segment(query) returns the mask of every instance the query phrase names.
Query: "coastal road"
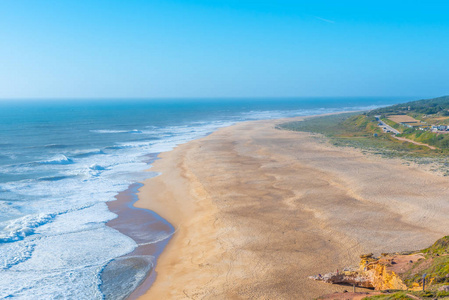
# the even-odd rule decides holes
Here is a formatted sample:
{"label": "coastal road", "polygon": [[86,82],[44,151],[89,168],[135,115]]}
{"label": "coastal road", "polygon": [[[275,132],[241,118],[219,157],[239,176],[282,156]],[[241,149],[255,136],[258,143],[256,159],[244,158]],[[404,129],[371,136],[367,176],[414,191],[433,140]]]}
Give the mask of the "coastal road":
{"label": "coastal road", "polygon": [[400,132],[394,128],[390,126],[381,120],[379,115],[374,117],[376,118],[377,122],[378,120],[379,127],[383,128],[384,132],[388,132],[389,131],[395,134],[400,134]]}
{"label": "coastal road", "polygon": [[388,132],[386,131],[388,130],[394,134],[392,135],[395,139],[412,143],[418,145],[425,146],[433,150],[437,149],[436,148],[436,147],[426,144],[414,141],[413,140],[401,137],[398,137],[395,135],[401,133],[397,130],[388,125],[380,119],[380,116],[375,116],[376,120],[378,121],[379,127],[383,128],[384,132]]}

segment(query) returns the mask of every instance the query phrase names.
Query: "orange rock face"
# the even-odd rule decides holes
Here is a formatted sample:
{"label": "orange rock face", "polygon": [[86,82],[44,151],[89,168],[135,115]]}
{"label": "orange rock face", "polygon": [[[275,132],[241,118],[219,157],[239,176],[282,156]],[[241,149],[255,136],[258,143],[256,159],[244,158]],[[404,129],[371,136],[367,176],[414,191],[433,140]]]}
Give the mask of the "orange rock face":
{"label": "orange rock face", "polygon": [[388,255],[378,258],[374,257],[373,254],[368,254],[364,255],[361,255],[361,261],[359,267],[347,269],[339,273],[332,273],[316,276],[311,276],[310,279],[318,280],[334,284],[344,284],[353,285],[359,287],[372,288],[376,290],[384,290],[388,289],[405,290],[407,287],[401,278],[400,275],[410,269],[416,261],[425,257],[421,254],[401,255]]}

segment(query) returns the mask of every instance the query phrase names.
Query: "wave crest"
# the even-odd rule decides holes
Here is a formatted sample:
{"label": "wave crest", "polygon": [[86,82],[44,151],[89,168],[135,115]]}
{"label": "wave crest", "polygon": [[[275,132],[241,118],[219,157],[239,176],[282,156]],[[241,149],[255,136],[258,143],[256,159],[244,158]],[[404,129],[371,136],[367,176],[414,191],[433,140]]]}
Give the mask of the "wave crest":
{"label": "wave crest", "polygon": [[36,228],[50,222],[55,218],[57,214],[39,214],[35,215],[27,215],[23,217],[9,221],[0,234],[0,242],[4,242],[4,243],[17,241],[23,239],[27,236],[34,234]]}
{"label": "wave crest", "polygon": [[74,163],[73,160],[69,158],[64,155],[60,154],[52,158],[52,159],[39,162],[41,164],[70,164]]}
{"label": "wave crest", "polygon": [[103,130],[90,130],[90,132],[94,133],[107,134],[124,133],[143,133],[142,131],[137,129],[129,130],[109,130],[105,129]]}

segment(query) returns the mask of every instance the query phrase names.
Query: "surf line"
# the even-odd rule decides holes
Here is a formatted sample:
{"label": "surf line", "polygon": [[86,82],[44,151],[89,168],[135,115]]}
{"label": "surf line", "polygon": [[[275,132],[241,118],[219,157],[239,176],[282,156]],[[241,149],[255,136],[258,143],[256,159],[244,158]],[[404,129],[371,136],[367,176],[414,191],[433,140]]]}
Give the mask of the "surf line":
{"label": "surf line", "polygon": [[[114,280],[106,278],[106,272],[111,273],[115,263],[117,268],[139,268],[147,274],[138,282],[129,282],[130,289],[125,298],[130,299],[136,299],[145,293],[151,286],[154,282],[156,278],[155,266],[158,258],[169,242],[176,230],[170,223],[161,217],[155,212],[147,209],[134,207],[134,203],[138,201],[139,188],[143,187],[143,183],[133,183],[126,190],[119,193],[115,196],[116,200],[107,203],[109,210],[118,215],[115,219],[108,221],[106,225],[115,229],[133,239],[138,245],[136,249],[130,253],[109,262],[103,270],[101,275],[102,283],[100,287],[103,293],[113,290]],[[146,163],[153,163],[157,158],[157,154],[151,156],[151,160]],[[110,274],[107,276],[114,276],[114,274]]]}

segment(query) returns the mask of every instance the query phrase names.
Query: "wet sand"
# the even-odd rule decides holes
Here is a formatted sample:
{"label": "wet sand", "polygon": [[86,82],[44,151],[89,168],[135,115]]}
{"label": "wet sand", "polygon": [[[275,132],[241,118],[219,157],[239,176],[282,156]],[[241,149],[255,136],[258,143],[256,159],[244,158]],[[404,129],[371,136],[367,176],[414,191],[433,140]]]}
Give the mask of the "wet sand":
{"label": "wet sand", "polygon": [[448,232],[449,224],[449,179],[403,164],[399,161],[364,155],[358,150],[334,147],[307,133],[283,131],[274,128],[282,120],[247,122],[221,129],[204,138],[190,142],[160,156],[150,171],[163,172],[160,176],[147,180],[141,189],[136,206],[153,210],[175,227],[176,232],[159,259],[156,268],[157,276],[153,286],[140,299],[311,299],[320,295],[348,289],[309,280],[306,276],[327,272],[358,263],[360,254],[366,252],[390,252],[424,248]]}
{"label": "wet sand", "polygon": [[[105,287],[113,291],[118,283],[113,279],[117,276],[116,272],[127,272],[130,276],[133,272],[125,269],[133,269],[137,272],[140,270],[148,269],[148,273],[136,289],[129,291],[128,300],[136,299],[145,293],[150,287],[154,281],[156,274],[153,266],[160,255],[168,243],[174,230],[172,226],[165,220],[152,211],[145,209],[136,208],[132,205],[137,201],[137,193],[142,184],[134,184],[129,186],[127,190],[121,192],[116,196],[116,200],[107,203],[108,207],[110,211],[117,214],[118,217],[105,224],[132,238],[138,245],[136,249],[128,254],[110,262],[102,273],[101,278],[103,282],[102,287],[106,282],[111,286]],[[115,269],[119,268],[113,264],[118,264],[120,271],[109,271],[110,275],[105,278],[105,270]],[[133,278],[126,278],[125,281],[133,280]],[[152,266],[147,266],[149,262]],[[160,238],[161,236],[166,238]]]}

